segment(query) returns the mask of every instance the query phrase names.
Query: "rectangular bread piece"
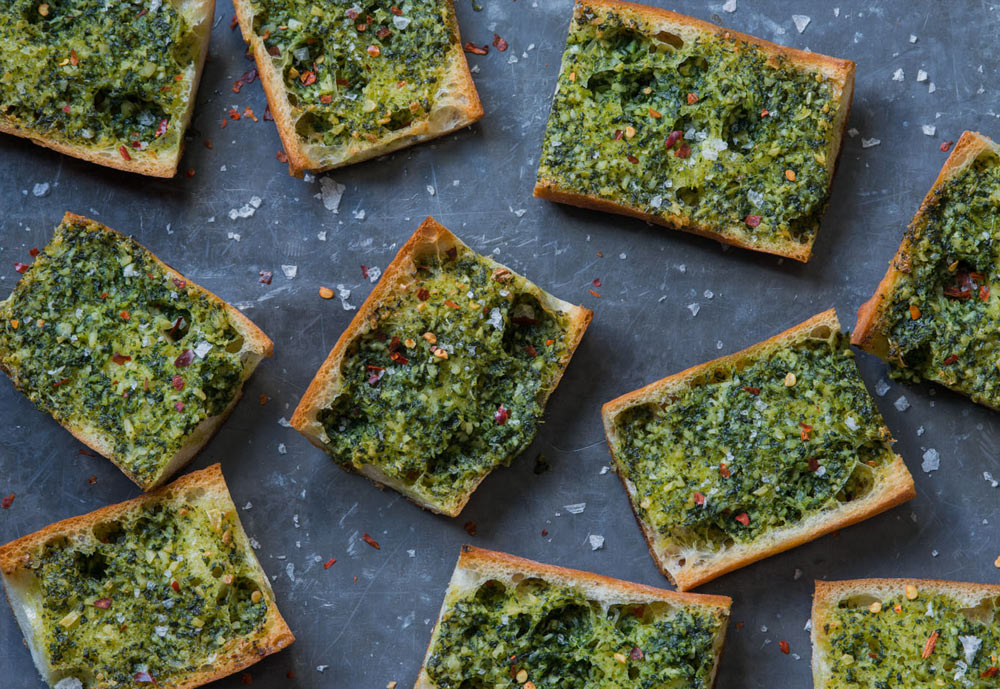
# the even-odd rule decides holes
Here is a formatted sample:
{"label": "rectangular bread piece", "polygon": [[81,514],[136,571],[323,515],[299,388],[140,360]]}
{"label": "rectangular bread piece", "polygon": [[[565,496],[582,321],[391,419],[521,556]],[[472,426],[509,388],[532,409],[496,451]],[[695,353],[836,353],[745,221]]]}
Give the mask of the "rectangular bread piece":
{"label": "rectangular bread piece", "polygon": [[826,208],[852,98],[855,67],[854,62],[788,48],[663,9],[613,0],[577,0],[541,155],[535,195],[549,200],[627,215],[739,246],[807,262]]}
{"label": "rectangular bread piece", "polygon": [[322,365],[296,409],[290,423],[342,466],[395,489],[426,509],[452,516],[458,515],[478,485],[494,468],[508,464],[529,445],[538,428],[547,399],[557,385],[592,316],[590,310],[561,301],[489,257],[479,255],[432,218],[427,218],[400,250]]}
{"label": "rectangular bread piece", "polygon": [[981,134],[964,132],[908,227],[899,248],[874,295],[860,307],[852,343],[892,364],[893,375],[910,381],[931,380],[970,397],[973,401],[1000,410],[1000,382],[996,368],[1000,353],[1000,264],[994,247],[1000,238],[1000,146]]}
{"label": "rectangular bread piece", "polygon": [[723,596],[678,593],[583,572],[539,563],[498,552],[463,546],[414,689],[444,689],[458,687],[586,687],[590,689],[616,689],[620,687],[678,687],[710,689],[713,685],[724,643],[731,599]]}
{"label": "rectangular bread piece", "polygon": [[1000,586],[995,585],[918,579],[862,579],[834,582],[816,581],[811,620],[812,666],[815,689],[843,689],[859,687],[962,687],[966,689],[987,689],[996,687],[1000,670],[1000,619],[996,616],[1000,603]]}
{"label": "rectangular bread piece", "polygon": [[374,0],[352,5],[326,0],[299,2],[295,0],[233,0],[243,36],[250,45],[293,175],[330,169],[366,160],[413,144],[447,134],[481,119],[483,110],[465,58],[452,0],[410,0],[406,3]]}
{"label": "rectangular bread piece", "polygon": [[188,689],[230,675],[289,645],[295,640],[276,607],[273,592],[243,530],[220,469],[216,463],[144,496],[59,522],[0,547],[0,578],[34,661],[45,682],[57,689],[108,689],[127,686],[156,686],[166,689]]}
{"label": "rectangular bread piece", "polygon": [[30,139],[38,145],[105,166],[157,177],[172,177],[176,172],[209,44],[215,0],[166,0],[142,4],[101,0],[40,3],[33,0],[5,0],[0,10],[0,131]]}
{"label": "rectangular bread piece", "polygon": [[864,385],[833,308],[759,344],[668,377],[605,404],[602,411],[606,433],[616,468],[658,568],[684,591],[736,569],[867,518],[915,497],[913,481],[901,458],[891,450],[893,440]]}
{"label": "rectangular bread piece", "polygon": [[160,485],[194,457],[233,409],[247,380],[262,358],[272,355],[272,342],[244,314],[166,265],[137,242],[87,218],[67,213],[51,240],[29,266],[19,266],[25,273],[8,298],[0,303],[0,367],[37,407],[49,413],[78,439],[116,464],[127,476],[146,491]]}

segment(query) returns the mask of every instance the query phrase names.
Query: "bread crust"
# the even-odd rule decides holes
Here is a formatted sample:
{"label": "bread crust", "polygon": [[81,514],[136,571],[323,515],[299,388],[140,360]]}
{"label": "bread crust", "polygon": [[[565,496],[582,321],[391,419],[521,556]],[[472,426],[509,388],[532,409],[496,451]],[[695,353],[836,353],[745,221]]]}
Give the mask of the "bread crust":
{"label": "bread crust", "polygon": [[830,614],[841,600],[854,596],[869,595],[882,598],[905,595],[906,586],[914,586],[920,591],[930,590],[936,593],[948,595],[974,607],[987,598],[1000,596],[1000,585],[908,578],[868,578],[856,580],[828,581],[816,580],[811,615],[812,669],[815,689],[825,689],[829,680],[829,675],[825,626],[830,620]]}
{"label": "bread crust", "polygon": [[194,9],[189,14],[201,18],[193,28],[194,33],[202,33],[199,57],[195,62],[187,108],[179,119],[178,146],[170,155],[159,156],[150,152],[128,151],[132,160],[124,160],[118,148],[105,149],[66,143],[54,137],[18,127],[0,113],[0,132],[27,139],[35,144],[66,155],[107,167],[154,177],[169,178],[175,176],[184,148],[184,136],[192,116],[199,84],[208,52],[211,23],[215,9],[215,0],[167,0],[180,7],[185,5]]}
{"label": "bread crust", "polygon": [[[629,503],[660,571],[683,592],[727,573],[866,519],[911,499],[916,495],[913,480],[901,457],[895,454],[893,462],[885,467],[873,489],[864,497],[831,510],[822,511],[803,520],[799,524],[775,530],[747,544],[737,544],[713,554],[698,553],[702,558],[700,562],[691,562],[689,557],[684,565],[676,565],[677,554],[668,552],[672,544],[643,521],[636,506],[635,490],[621,471],[617,472],[629,499]],[[601,407],[608,447],[617,466],[618,458],[613,454],[617,438],[616,417],[628,408],[647,403],[663,403],[678,394],[698,385],[714,371],[757,359],[791,344],[814,336],[825,337],[841,328],[835,310],[829,309],[788,330],[741,351],[695,366],[612,400]],[[883,427],[886,437],[893,443],[889,430]]]}
{"label": "bread crust", "polygon": [[[371,331],[374,316],[383,305],[392,301],[395,295],[405,290],[406,283],[412,281],[420,256],[433,254],[440,255],[455,247],[470,248],[432,217],[427,217],[398,252],[335,345],[306,390],[289,423],[320,449],[327,451],[323,439],[327,434],[316,416],[333,397],[342,384],[341,365],[350,345],[356,338]],[[548,390],[543,393],[542,406],[558,384],[593,315],[590,310],[558,299],[526,280],[526,290],[538,299],[540,304],[548,310],[566,315],[569,321],[566,353],[560,362],[559,373]],[[406,486],[385,475],[372,465],[365,465],[361,473],[379,484],[388,485],[425,509],[450,516],[457,516],[485,476],[475,483],[469,491],[444,510],[423,500]],[[495,267],[505,267],[486,256],[481,256]]]}
{"label": "bread crust", "polygon": [[[450,606],[448,598],[456,593],[479,585],[489,579],[512,579],[516,577],[537,577],[553,583],[578,589],[594,599],[611,604],[664,602],[681,607],[697,607],[710,610],[722,619],[716,646],[715,665],[716,671],[721,656],[732,599],[728,596],[682,593],[630,582],[583,571],[545,564],[500,552],[463,545],[438,618],[434,627],[414,689],[439,689],[425,670],[442,620]],[[714,686],[715,675],[714,671],[709,686]]]}
{"label": "bread crust", "polygon": [[299,178],[307,171],[320,172],[371,159],[414,144],[442,136],[474,123],[483,117],[484,111],[463,51],[458,23],[452,0],[446,0],[449,9],[450,27],[457,39],[451,48],[448,66],[445,70],[445,78],[453,90],[437,104],[426,117],[374,142],[356,142],[343,148],[338,155],[315,155],[309,149],[335,149],[320,145],[307,145],[295,132],[296,123],[281,72],[274,65],[262,39],[253,30],[253,12],[250,0],[233,0],[236,14],[244,40],[250,45],[266,97],[288,159],[290,174]]}
{"label": "bread crust", "polygon": [[[63,520],[15,540],[0,547],[0,576],[11,607],[17,612],[15,601],[22,598],[15,590],[15,585],[11,580],[46,543],[58,537],[73,539],[89,533],[96,526],[146,509],[155,504],[183,498],[191,489],[201,489],[209,499],[222,506],[234,517],[234,541],[257,571],[260,585],[268,606],[267,617],[258,639],[238,639],[224,648],[216,662],[205,669],[193,672],[174,682],[159,682],[164,689],[191,689],[237,672],[286,647],[294,641],[294,636],[279,612],[267,577],[256,558],[241,524],[219,464],[214,464],[202,470],[193,472],[155,491],[121,503],[104,507],[90,513]],[[45,667],[35,658],[39,671],[47,681],[51,681]],[[21,624],[27,638],[29,628]],[[106,685],[93,685],[97,689]],[[34,643],[30,643],[34,655]]]}
{"label": "bread crust", "polygon": [[[801,68],[821,74],[832,81],[839,89],[836,97],[839,107],[832,127],[833,135],[826,156],[830,192],[841,152],[841,146],[853,98],[855,62],[782,46],[751,35],[723,28],[715,24],[664,9],[620,0],[576,0],[575,12],[587,7],[619,13],[653,25],[660,29],[718,39],[740,41],[757,46],[775,62],[782,57]],[[539,177],[533,191],[535,197],[589,209],[625,215],[651,223],[703,236],[731,245],[781,256],[804,262],[810,259],[814,240],[807,244],[759,241],[740,223],[719,227],[699,223],[688,217],[673,215],[664,217],[594,195],[563,188],[554,180]]]}
{"label": "bread crust", "polygon": [[[952,178],[974,162],[979,155],[987,151],[1000,152],[1000,146],[977,132],[965,131],[947,159],[932,186],[923,199],[918,210],[912,219],[897,251],[873,295],[858,308],[857,322],[851,338],[852,344],[889,362],[890,343],[885,333],[891,328],[886,312],[897,284],[910,272],[909,250],[925,215],[937,202],[938,191]],[[902,364],[896,359],[895,364]]]}
{"label": "bread crust", "polygon": [[[108,459],[139,487],[148,491],[161,485],[192,460],[219,428],[231,412],[242,395],[243,386],[255,370],[261,359],[273,356],[273,342],[248,318],[236,308],[175,270],[134,239],[83,216],[68,212],[64,216],[62,222],[84,224],[96,230],[115,235],[120,240],[134,243],[145,251],[153,262],[162,268],[169,277],[186,282],[188,286],[204,294],[209,301],[225,308],[235,327],[244,340],[241,357],[245,365],[244,378],[227,408],[218,415],[204,419],[191,433],[184,444],[164,467],[160,474],[151,480],[144,482],[126,467],[124,463],[114,454],[114,445],[104,433],[83,423],[52,417],[82,443]],[[18,384],[14,371],[0,362],[0,369],[9,376],[13,385],[23,394],[27,394]]]}

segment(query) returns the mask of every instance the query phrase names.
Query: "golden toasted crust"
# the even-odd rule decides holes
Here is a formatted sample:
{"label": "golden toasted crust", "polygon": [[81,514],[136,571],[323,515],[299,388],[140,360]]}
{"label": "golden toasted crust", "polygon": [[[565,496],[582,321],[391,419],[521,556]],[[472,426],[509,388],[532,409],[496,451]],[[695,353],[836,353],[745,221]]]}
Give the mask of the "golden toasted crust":
{"label": "golden toasted crust", "polygon": [[[0,575],[11,606],[17,614],[30,593],[22,590],[13,579],[25,565],[53,539],[60,537],[72,540],[91,534],[94,527],[148,509],[154,505],[177,500],[195,500],[209,502],[222,508],[234,518],[234,543],[258,573],[257,579],[268,606],[267,617],[261,632],[254,638],[233,639],[225,646],[211,666],[191,673],[173,682],[159,682],[164,689],[191,689],[237,672],[282,649],[294,641],[294,636],[279,612],[267,577],[259,565],[240,522],[219,465],[215,465],[189,474],[168,485],[134,499],[55,523],[0,547]],[[18,615],[39,671],[51,683],[44,654],[36,654],[36,641],[28,637],[32,628]],[[201,495],[193,496],[192,491],[204,491]],[[93,684],[95,689],[108,685]]]}
{"label": "golden toasted crust", "polygon": [[[325,430],[316,415],[332,400],[342,384],[341,366],[350,345],[355,339],[371,331],[378,311],[383,305],[392,302],[395,295],[404,292],[416,273],[421,256],[442,255],[454,247],[470,248],[432,217],[427,217],[399,251],[335,345],[306,390],[289,423],[320,449],[326,451]],[[525,287],[546,310],[563,314],[570,320],[566,338],[566,351],[560,363],[559,371],[550,388],[542,392],[542,406],[557,386],[592,317],[592,311],[556,298],[527,280]],[[426,502],[407,486],[382,473],[372,465],[365,465],[360,472],[378,484],[385,484],[404,494],[415,503],[434,512],[457,517],[484,477],[475,483],[468,492],[457,497],[455,502],[444,509]],[[496,268],[505,267],[486,256],[480,256]]]}
{"label": "golden toasted crust", "polygon": [[[436,624],[430,639],[423,664],[414,689],[438,689],[426,669],[442,618],[450,608],[452,598],[458,594],[475,588],[490,579],[519,581],[523,578],[536,577],[555,584],[579,589],[590,598],[605,604],[633,604],[664,602],[679,607],[708,609],[722,620],[716,641],[715,666],[716,670],[722,651],[732,598],[727,596],[681,593],[629,582],[578,570],[549,565],[499,552],[463,545]],[[709,686],[714,684],[715,670]]]}
{"label": "golden toasted crust", "polygon": [[925,196],[885,274],[872,297],[860,306],[857,313],[857,322],[851,338],[852,344],[888,362],[890,345],[885,333],[893,326],[888,322],[886,311],[896,286],[910,270],[909,249],[924,216],[937,202],[938,191],[947,181],[973,163],[980,154],[987,151],[1000,152],[1000,146],[981,134],[966,130],[949,156],[931,188]]}
{"label": "golden toasted crust", "polygon": [[[855,65],[853,61],[785,47],[750,35],[730,30],[711,23],[663,9],[635,3],[610,0],[577,0],[576,13],[588,7],[600,10],[610,10],[684,37],[741,41],[759,47],[774,62],[783,57],[800,68],[820,74],[832,81],[839,88],[836,97],[839,107],[833,124],[833,136],[826,154],[826,164],[832,186],[853,96]],[[700,223],[688,217],[676,215],[663,217],[593,195],[562,188],[557,181],[539,177],[534,188],[534,196],[580,207],[625,215],[656,224],[711,238],[727,244],[782,256],[805,262],[811,257],[812,244],[769,242],[755,238],[745,225],[738,223],[722,228]]]}
{"label": "golden toasted crust", "polygon": [[301,176],[306,171],[319,172],[367,160],[424,141],[439,137],[471,124],[482,118],[484,112],[462,48],[459,28],[452,1],[447,0],[451,27],[457,40],[451,47],[444,79],[446,95],[440,99],[426,117],[374,142],[359,139],[346,146],[326,146],[307,143],[296,134],[296,121],[280,69],[273,62],[262,39],[253,30],[254,15],[251,0],[234,0],[235,10],[244,40],[249,44],[254,56],[263,88],[288,159],[290,175]]}
{"label": "golden toasted crust", "polygon": [[[715,553],[682,550],[641,520],[636,505],[636,491],[620,470],[618,474],[629,498],[630,504],[659,569],[684,592],[729,572],[868,518],[915,497],[913,480],[901,457],[895,455],[894,460],[877,475],[875,485],[867,495],[828,511],[824,511],[803,520],[797,525],[776,530],[747,544],[736,544]],[[602,416],[609,447],[616,464],[619,459],[614,455],[617,439],[616,417],[630,407],[650,403],[662,404],[711,378],[714,371],[727,370],[767,356],[775,351],[812,337],[825,338],[841,328],[835,312],[832,308],[788,330],[741,351],[685,370],[622,396],[602,406]],[[884,436],[893,442],[887,428],[883,428]]]}
{"label": "golden toasted crust", "polygon": [[[115,456],[113,440],[105,433],[84,423],[60,419],[55,419],[81,442],[110,460],[135,483],[146,491],[161,485],[193,459],[226,419],[242,395],[242,384],[250,377],[262,358],[269,357],[273,355],[273,342],[253,323],[237,309],[172,268],[135,240],[86,217],[67,212],[63,218],[62,223],[84,224],[96,230],[114,235],[122,241],[133,242],[147,252],[150,258],[171,277],[186,282],[188,288],[196,290],[205,295],[208,300],[225,308],[237,330],[245,341],[240,353],[245,365],[243,381],[227,408],[218,415],[204,419],[189,435],[186,441],[158,475],[149,481],[144,481],[135,475]],[[23,393],[12,370],[0,363],[0,369],[10,377],[13,384]]]}
{"label": "golden toasted crust", "polygon": [[811,616],[812,666],[815,689],[824,689],[830,679],[828,649],[828,636],[824,626],[832,620],[832,614],[841,600],[857,596],[868,596],[878,599],[905,595],[906,586],[915,586],[919,592],[928,590],[954,598],[973,608],[985,599],[1000,596],[1000,585],[906,578],[869,578],[831,582],[816,580]]}
{"label": "golden toasted crust", "polygon": [[184,134],[190,121],[194,107],[199,83],[208,51],[212,17],[214,16],[215,0],[168,0],[182,9],[187,17],[198,19],[193,28],[194,33],[202,33],[199,55],[193,68],[193,73],[186,111],[177,119],[178,146],[167,155],[159,156],[153,151],[140,151],[128,148],[130,160],[125,160],[117,147],[106,149],[67,143],[48,135],[20,128],[0,113],[0,132],[28,139],[37,145],[74,157],[111,168],[156,177],[169,178],[175,175],[184,147]]}

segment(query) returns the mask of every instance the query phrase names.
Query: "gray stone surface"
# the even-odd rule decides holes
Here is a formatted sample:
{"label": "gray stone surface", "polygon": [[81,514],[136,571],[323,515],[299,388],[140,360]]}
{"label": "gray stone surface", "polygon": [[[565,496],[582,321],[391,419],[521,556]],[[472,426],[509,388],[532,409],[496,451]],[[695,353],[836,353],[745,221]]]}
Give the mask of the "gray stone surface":
{"label": "gray stone surface", "polygon": [[[10,266],[44,243],[65,210],[85,214],[135,236],[170,264],[242,308],[276,341],[275,357],[261,366],[232,417],[193,465],[221,461],[245,526],[261,545],[258,553],[298,643],[252,668],[255,687],[380,689],[393,680],[411,687],[461,542],[654,585],[668,586],[654,566],[615,475],[601,471],[610,462],[598,415],[601,403],[648,382],[758,341],[834,305],[846,327],[882,275],[909,219],[946,157],[937,146],[971,128],[999,137],[997,91],[999,3],[922,0],[855,2],[737,0],[733,14],[719,1],[677,0],[671,8],[786,44],[856,60],[859,73],[850,125],[860,133],[846,139],[829,211],[808,266],[755,254],[623,218],[554,205],[530,197],[537,159],[571,7],[569,0],[479,0],[483,11],[456,0],[464,39],[487,44],[496,30],[511,49],[469,58],[488,115],[468,131],[329,175],[346,186],[338,215],[316,198],[321,184],[293,180],[274,156],[281,146],[273,124],[245,119],[218,126],[231,106],[265,112],[259,83],[233,94],[231,83],[249,68],[238,33],[228,29],[233,7],[220,1],[210,56],[182,168],[196,174],[165,181],[141,179],[60,156],[11,137],[0,137],[0,295],[19,277]],[[458,520],[436,517],[341,470],[292,430],[281,425],[353,313],[316,295],[320,285],[350,289],[348,304],[359,305],[374,285],[362,277],[360,264],[384,268],[423,217],[431,213],[479,251],[489,252],[557,295],[593,307],[596,317],[550,406],[538,439],[517,462],[487,479]],[[877,401],[916,480],[919,498],[884,515],[719,579],[700,590],[736,599],[718,687],[811,687],[807,619],[813,579],[907,575],[996,583],[998,490],[983,475],[1000,476],[997,414],[937,387],[892,385]],[[0,542],[138,493],[109,462],[79,454],[80,444],[4,382],[0,382],[0,494],[16,493],[11,509],[0,511]],[[0,614],[0,685],[14,689],[40,688],[12,614]],[[886,374],[883,364],[863,354],[858,361],[871,391]],[[920,465],[932,447],[940,456],[940,469],[926,474]],[[262,201],[251,217],[229,219],[256,195]],[[553,469],[535,476],[532,459],[542,451]],[[271,286],[258,284],[259,270],[275,271]],[[366,531],[382,544],[376,551],[359,539]],[[602,280],[600,300],[588,294],[594,277]],[[892,403],[903,394],[912,406],[902,413]],[[564,505],[587,503],[583,513],[569,514]],[[604,548],[592,550],[590,535],[604,536]],[[800,34],[792,15],[811,18]],[[474,539],[462,527],[467,520],[479,525]],[[791,655],[779,652],[779,640],[789,641]],[[238,676],[216,686],[241,687]],[[294,279],[281,266],[298,266]]]}

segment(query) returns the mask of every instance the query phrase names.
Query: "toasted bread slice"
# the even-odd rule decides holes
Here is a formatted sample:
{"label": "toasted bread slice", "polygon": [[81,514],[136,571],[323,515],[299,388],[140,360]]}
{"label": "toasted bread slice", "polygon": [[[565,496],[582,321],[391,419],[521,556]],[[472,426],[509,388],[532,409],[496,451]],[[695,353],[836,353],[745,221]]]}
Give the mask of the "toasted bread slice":
{"label": "toasted bread slice", "polygon": [[234,4],[244,40],[249,43],[287,156],[291,174],[299,176],[307,169],[316,172],[355,163],[455,131],[480,119],[484,113],[464,55],[452,0],[422,0],[416,3],[394,3],[381,0],[348,6],[328,0],[298,6],[302,11],[291,13],[277,0],[234,0]]}
{"label": "toasted bread slice", "polygon": [[979,689],[996,686],[1000,632],[997,610],[1000,605],[1000,585],[914,579],[861,579],[835,582],[816,581],[811,620],[812,666],[815,689],[838,689],[845,686],[878,687],[958,686]]}
{"label": "toasted bread slice", "polygon": [[792,49],[662,9],[613,0],[577,0],[539,165],[535,195],[549,200],[625,215],[712,238],[725,243],[804,261],[808,261],[828,199],[852,98],[855,67],[854,62]]}
{"label": "toasted bread slice", "polygon": [[314,377],[291,419],[291,424],[341,465],[400,492],[424,508],[451,516],[457,516],[481,481],[497,466],[506,465],[532,441],[548,398],[557,385],[591,318],[590,310],[560,300],[486,256],[480,256],[432,218],[427,218],[400,250]]}
{"label": "toasted bread slice", "polygon": [[833,308],[757,345],[668,377],[605,404],[602,411],[606,433],[617,471],[658,568],[682,590],[687,590],[733,570],[867,518],[915,496],[913,481],[901,458],[891,450],[893,440],[862,381]]}
{"label": "toasted bread slice", "polygon": [[980,134],[967,131],[960,138],[907,229],[900,246],[872,297],[860,307],[852,343],[894,365],[896,374],[909,380],[927,379],[972,397],[975,402],[1000,410],[1000,384],[996,379],[996,363],[1000,355],[1000,264],[995,257],[993,247],[998,238],[996,197],[1000,194],[1000,146]]}
{"label": "toasted bread slice", "polygon": [[713,685],[724,642],[731,600],[724,596],[677,593],[588,573],[544,564],[466,545],[462,549],[414,689],[466,686],[495,687],[513,685],[580,687],[611,689],[615,687],[677,686],[708,689]]}
{"label": "toasted bread slice", "polygon": [[156,0],[142,5],[91,0],[39,3],[19,1],[5,2],[0,10],[0,110],[0,131],[29,139],[40,146],[105,166],[156,177],[173,177],[179,163],[201,73],[207,54],[216,0]]}
{"label": "toasted bread slice", "polygon": [[187,475],[153,493],[59,522],[0,547],[0,578],[39,673],[51,687],[99,689],[149,683],[167,689],[188,689],[230,675],[291,644],[295,639],[279,612],[267,576],[261,568],[245,534],[218,464]]}
{"label": "toasted bread slice", "polygon": [[0,302],[0,367],[36,406],[48,412],[78,439],[113,462],[140,487],[147,490],[162,484],[196,455],[233,409],[245,383],[262,358],[271,356],[273,344],[245,315],[166,265],[137,242],[87,218],[68,213],[6,301]]}

